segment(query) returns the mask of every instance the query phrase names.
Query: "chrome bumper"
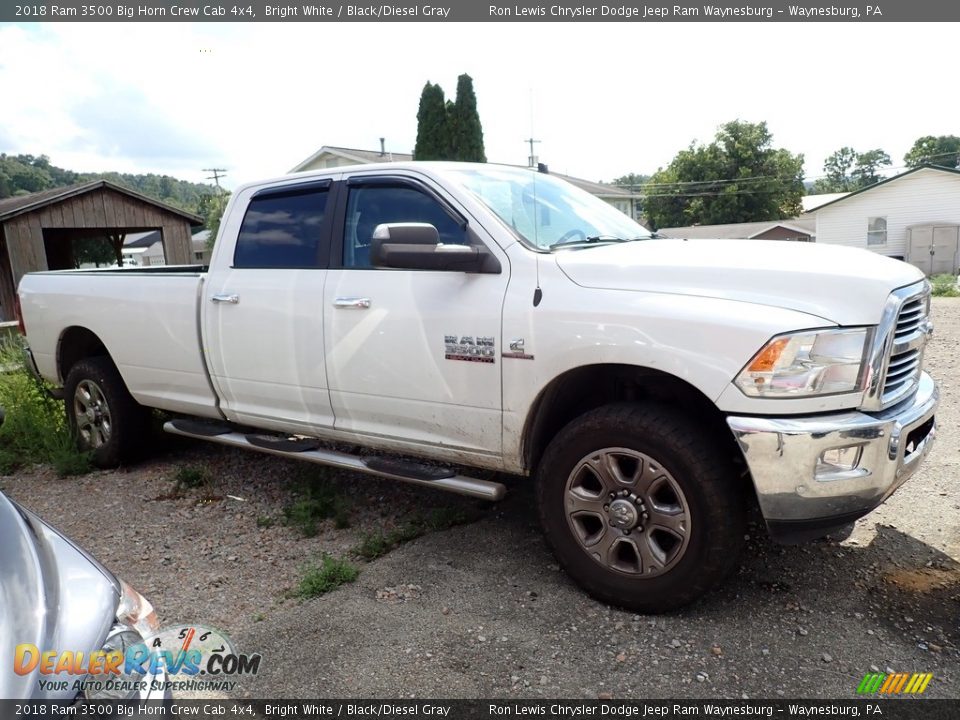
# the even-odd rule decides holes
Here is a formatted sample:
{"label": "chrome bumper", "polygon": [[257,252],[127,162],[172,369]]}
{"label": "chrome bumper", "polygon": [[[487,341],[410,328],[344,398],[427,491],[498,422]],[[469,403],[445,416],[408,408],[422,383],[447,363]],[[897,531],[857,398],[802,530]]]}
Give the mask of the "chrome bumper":
{"label": "chrome bumper", "polygon": [[[788,540],[816,536],[868,513],[885,500],[914,473],[930,450],[936,435],[935,413],[940,395],[931,376],[922,372],[918,389],[912,398],[884,411],[870,414],[854,411],[828,415],[785,418],[749,417],[728,417],[727,421],[742,450],[754,482],[761,510],[772,535],[778,539]],[[824,452],[845,448],[857,461],[841,467],[822,462]]]}

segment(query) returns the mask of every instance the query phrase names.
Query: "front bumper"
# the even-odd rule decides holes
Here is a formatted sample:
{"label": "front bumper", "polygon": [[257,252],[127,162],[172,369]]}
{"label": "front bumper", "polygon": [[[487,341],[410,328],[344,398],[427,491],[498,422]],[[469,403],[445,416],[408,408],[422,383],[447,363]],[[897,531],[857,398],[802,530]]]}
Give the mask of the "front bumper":
{"label": "front bumper", "polygon": [[[884,411],[870,414],[854,411],[826,415],[779,418],[730,416],[727,421],[742,450],[753,479],[761,510],[771,535],[784,542],[797,541],[825,534],[866,514],[883,502],[915,472],[931,448],[936,434],[935,414],[940,394],[930,376],[923,373],[917,390],[912,398]],[[840,468],[822,463],[824,451],[852,447],[847,456],[860,454],[854,467]]]}

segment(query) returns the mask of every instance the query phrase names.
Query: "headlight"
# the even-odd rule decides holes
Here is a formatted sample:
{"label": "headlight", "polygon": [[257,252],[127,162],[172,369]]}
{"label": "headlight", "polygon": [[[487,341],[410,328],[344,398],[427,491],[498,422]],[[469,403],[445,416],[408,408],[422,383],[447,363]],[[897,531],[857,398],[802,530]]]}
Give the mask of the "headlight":
{"label": "headlight", "polygon": [[117,610],[117,618],[118,622],[136,630],[144,638],[151,636],[159,630],[159,622],[151,603],[125,582],[120,580],[122,593]]}
{"label": "headlight", "polygon": [[88,700],[106,701],[137,699],[144,680],[150,680],[143,672],[136,669],[128,674],[125,656],[130,649],[143,645],[144,641],[158,631],[159,623],[152,605],[141,595],[124,581],[120,579],[121,595],[116,612],[116,622],[110,631],[101,649],[106,658],[113,658],[120,673],[89,674],[84,684],[84,695]]}
{"label": "headlight", "polygon": [[801,332],[775,337],[760,350],[736,378],[735,383],[747,395],[755,397],[804,397],[862,391],[865,377],[864,358],[869,329],[859,328]]}

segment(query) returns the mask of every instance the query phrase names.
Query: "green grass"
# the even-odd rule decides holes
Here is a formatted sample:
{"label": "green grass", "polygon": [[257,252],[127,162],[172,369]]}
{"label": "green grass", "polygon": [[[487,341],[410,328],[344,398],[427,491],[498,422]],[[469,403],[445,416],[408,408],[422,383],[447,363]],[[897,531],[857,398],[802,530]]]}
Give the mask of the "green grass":
{"label": "green grass", "polygon": [[339,529],[350,527],[350,504],[329,477],[329,470],[325,468],[312,468],[302,472],[298,492],[298,498],[284,511],[288,524],[298,528],[304,537],[314,537],[317,533],[321,522],[328,519],[333,519],[335,526]]}
{"label": "green grass", "polygon": [[256,524],[258,528],[269,528],[273,526],[275,520],[270,516],[262,515],[257,517]]}
{"label": "green grass", "polygon": [[210,477],[208,472],[205,468],[197,466],[181,466],[176,470],[175,478],[177,490],[185,488],[192,489],[198,488],[207,485],[210,481]]}
{"label": "green grass", "polygon": [[362,536],[360,542],[350,551],[356,556],[368,561],[381,557],[397,547],[433,531],[445,530],[455,526],[472,522],[479,518],[480,513],[475,508],[453,507],[438,507],[424,515],[418,514],[388,531],[379,530]]}
{"label": "green grass", "polygon": [[297,596],[304,599],[318,596],[331,591],[344,584],[354,582],[360,573],[359,569],[347,561],[324,554],[321,564],[309,567],[300,582],[296,592]]}
{"label": "green grass", "polygon": [[92,469],[89,453],[79,453],[65,414],[63,402],[52,398],[44,392],[48,389],[27,370],[18,340],[4,340],[0,345],[0,403],[6,414],[0,433],[0,472],[8,474],[28,465],[39,463],[50,464],[60,476],[85,474]]}
{"label": "green grass", "polygon": [[960,296],[960,289],[957,288],[957,276],[950,274],[941,274],[930,277],[930,281],[932,286],[932,293],[935,296],[950,297],[956,297]]}

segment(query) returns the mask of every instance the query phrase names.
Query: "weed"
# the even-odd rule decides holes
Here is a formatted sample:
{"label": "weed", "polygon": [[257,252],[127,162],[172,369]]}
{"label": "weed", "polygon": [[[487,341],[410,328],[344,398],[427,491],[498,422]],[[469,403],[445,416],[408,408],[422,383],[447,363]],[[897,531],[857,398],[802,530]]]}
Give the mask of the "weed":
{"label": "weed", "polygon": [[274,519],[269,516],[258,516],[256,523],[257,527],[262,528],[268,528],[272,527],[274,523]]}
{"label": "weed", "polygon": [[185,488],[192,489],[201,487],[207,485],[210,481],[210,477],[208,472],[205,468],[197,466],[182,466],[177,469],[175,476],[176,485],[177,489]]}
{"label": "weed", "polygon": [[350,551],[355,555],[365,560],[369,561],[382,556],[389,552],[393,548],[393,544],[381,530],[374,533],[368,533],[363,536],[359,544]]}
{"label": "weed", "polygon": [[329,592],[344,584],[355,581],[359,574],[359,569],[347,561],[324,554],[320,565],[309,567],[301,580],[296,594],[302,598],[312,598]]}
{"label": "weed", "polygon": [[952,297],[956,297],[960,296],[960,289],[957,285],[957,277],[952,274],[941,274],[930,277],[930,281],[932,286],[932,294],[935,296]]}
{"label": "weed", "polygon": [[64,411],[64,404],[47,393],[48,387],[27,370],[19,341],[7,339],[0,344],[0,405],[5,409],[5,419],[0,430],[0,472],[9,473],[25,465],[36,463],[50,463],[60,475],[74,475],[89,472],[91,468],[90,454],[78,451]]}
{"label": "weed", "polygon": [[368,561],[381,557],[400,545],[420,537],[430,532],[443,530],[479,519],[479,512],[474,508],[441,507],[432,509],[426,516],[418,514],[387,532],[379,531],[362,536],[360,543],[351,550],[353,554]]}
{"label": "weed", "polygon": [[350,507],[347,500],[330,480],[325,468],[314,472],[301,474],[299,498],[284,510],[288,523],[298,528],[305,537],[312,537],[316,535],[320,521],[333,518],[336,528],[350,527]]}

